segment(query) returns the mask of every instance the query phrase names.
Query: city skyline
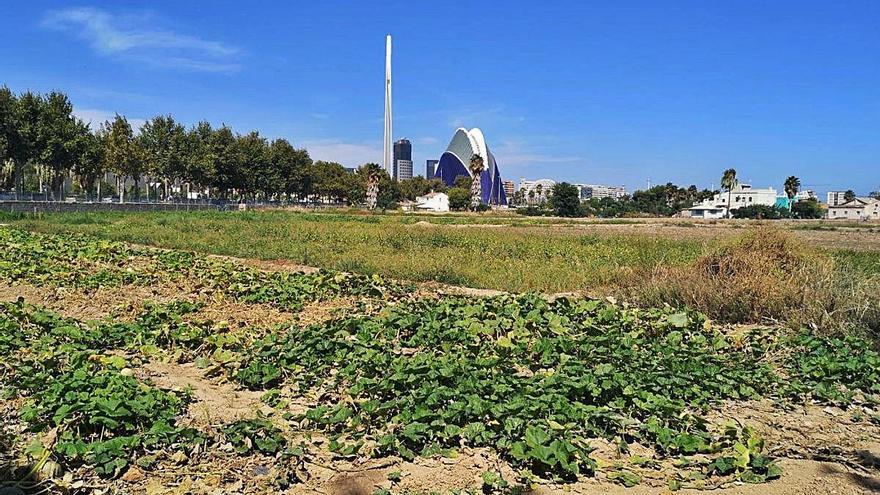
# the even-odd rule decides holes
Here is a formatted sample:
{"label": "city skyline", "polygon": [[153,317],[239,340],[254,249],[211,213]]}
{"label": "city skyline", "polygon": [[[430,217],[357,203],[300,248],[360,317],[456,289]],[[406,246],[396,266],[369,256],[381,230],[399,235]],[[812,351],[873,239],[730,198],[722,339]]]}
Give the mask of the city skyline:
{"label": "city skyline", "polygon": [[[83,119],[100,122],[119,112],[136,124],[155,115],[170,113],[190,126],[203,117],[216,124],[227,123],[240,132],[256,129],[269,138],[282,137],[307,148],[312,156],[354,166],[370,161],[382,164],[381,110],[378,103],[382,38],[389,31],[395,36],[395,140],[409,135],[416,165],[441,156],[449,134],[460,126],[483,129],[506,179],[547,177],[563,181],[626,185],[631,190],[665,182],[716,188],[722,170],[733,166],[745,182],[776,187],[789,175],[801,176],[804,187],[822,191],[853,189],[862,195],[880,188],[880,65],[870,54],[880,47],[880,37],[871,23],[880,16],[880,6],[870,1],[832,5],[816,2],[741,2],[724,6],[684,1],[671,10],[645,1],[617,7],[604,4],[562,3],[555,10],[518,2],[504,7],[474,6],[474,15],[452,24],[462,6],[454,2],[427,6],[392,3],[369,7],[341,4],[282,6],[266,11],[155,2],[123,7],[67,7],[63,2],[35,2],[15,6],[1,21],[3,81],[14,91],[66,91]],[[469,57],[479,68],[477,77],[466,68]],[[402,11],[408,22],[393,22]],[[296,24],[295,34],[281,27]]]}

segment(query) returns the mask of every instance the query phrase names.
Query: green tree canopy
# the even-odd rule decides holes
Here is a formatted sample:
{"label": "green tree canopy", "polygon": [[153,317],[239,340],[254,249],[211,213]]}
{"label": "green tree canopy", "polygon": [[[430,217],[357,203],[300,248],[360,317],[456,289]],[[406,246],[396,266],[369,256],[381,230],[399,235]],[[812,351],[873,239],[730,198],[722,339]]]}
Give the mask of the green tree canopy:
{"label": "green tree canopy", "polygon": [[581,205],[579,188],[567,182],[561,182],[553,185],[549,205],[554,211],[557,216],[566,217],[576,217],[583,216],[585,213]]}
{"label": "green tree canopy", "polygon": [[454,187],[447,190],[447,193],[449,197],[449,205],[451,210],[466,210],[470,206],[471,198],[471,194],[470,189],[458,187]]}
{"label": "green tree canopy", "polygon": [[784,190],[786,194],[790,201],[793,200],[798,193],[801,185],[800,179],[795,176],[789,176],[784,183]]}
{"label": "green tree canopy", "polygon": [[791,208],[791,212],[794,217],[800,219],[818,219],[823,218],[825,213],[815,198],[810,198],[805,200],[799,201],[793,204]]}
{"label": "green tree canopy", "polygon": [[160,115],[148,120],[141,128],[138,137],[138,142],[144,153],[145,166],[145,172],[161,180],[164,184],[164,196],[169,194],[169,183],[177,179],[183,179],[186,175],[187,145],[187,136],[184,127],[175,121],[171,115],[164,116]]}
{"label": "green tree canopy", "polygon": [[120,195],[119,202],[124,202],[124,183],[127,178],[133,178],[138,181],[144,169],[144,153],[135,138],[133,130],[127,119],[123,116],[117,114],[112,122],[105,122],[106,134],[106,145],[103,157],[104,161],[104,168],[113,172],[117,177],[117,189]]}

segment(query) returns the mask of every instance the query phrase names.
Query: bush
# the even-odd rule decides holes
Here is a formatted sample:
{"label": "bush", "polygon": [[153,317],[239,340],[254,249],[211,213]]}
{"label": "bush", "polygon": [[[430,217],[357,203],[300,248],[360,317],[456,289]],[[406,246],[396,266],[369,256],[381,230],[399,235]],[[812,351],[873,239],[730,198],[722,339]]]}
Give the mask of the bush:
{"label": "bush", "polygon": [[529,206],[524,208],[521,207],[516,209],[516,212],[521,215],[528,216],[551,216],[553,212],[548,210],[542,209],[536,206]]}
{"label": "bush", "polygon": [[812,198],[796,202],[792,206],[792,210],[791,212],[794,217],[800,219],[820,219],[824,217],[824,213],[817,200]]}
{"label": "bush", "polygon": [[470,190],[458,187],[454,187],[448,190],[449,204],[450,209],[455,210],[465,210],[469,208],[470,204]]}
{"label": "bush", "polygon": [[786,218],[791,218],[791,213],[786,209],[775,206],[759,205],[751,205],[732,210],[732,217],[739,219],[763,219],[772,220]]}
{"label": "bush", "polygon": [[675,267],[659,265],[647,276],[638,276],[626,291],[628,295],[643,304],[656,305],[690,306],[721,322],[737,323],[782,322],[792,327],[811,325],[828,330],[858,329],[880,334],[880,281],[838,264],[826,253],[810,246],[791,234],[769,226],[759,226],[688,265]]}

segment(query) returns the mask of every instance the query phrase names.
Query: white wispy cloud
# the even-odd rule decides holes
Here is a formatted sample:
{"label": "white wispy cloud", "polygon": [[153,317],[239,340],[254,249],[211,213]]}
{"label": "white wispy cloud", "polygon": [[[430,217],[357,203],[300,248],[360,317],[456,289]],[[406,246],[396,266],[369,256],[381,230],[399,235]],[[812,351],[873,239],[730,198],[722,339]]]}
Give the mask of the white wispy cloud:
{"label": "white wispy cloud", "polygon": [[358,167],[368,162],[381,163],[383,150],[377,143],[363,142],[347,142],[340,140],[326,139],[307,140],[300,143],[306,149],[313,160],[320,160],[337,162],[347,167]]}
{"label": "white wispy cloud", "polygon": [[216,41],[206,40],[198,37],[145,26],[156,21],[151,16],[142,14],[115,15],[101,9],[92,7],[80,7],[47,12],[41,25],[48,29],[72,33],[88,42],[92,49],[101,55],[134,62],[155,68],[170,68],[189,71],[230,72],[241,68],[237,61],[241,49]]}
{"label": "white wispy cloud", "polygon": [[476,109],[463,109],[446,111],[448,124],[452,127],[469,127],[485,125],[487,122],[503,113],[505,109],[505,105],[497,105]]}
{"label": "white wispy cloud", "polygon": [[[75,107],[73,111],[74,116],[89,124],[94,131],[103,123],[114,120],[116,112],[98,109],[80,108]],[[140,118],[134,118],[126,117],[129,123],[136,132],[147,120]]]}
{"label": "white wispy cloud", "polygon": [[575,163],[583,161],[583,158],[575,155],[562,155],[556,154],[545,147],[540,147],[524,146],[522,143],[514,141],[501,141],[497,147],[492,148],[492,152],[500,162],[501,160],[507,166],[519,167],[519,166],[556,164]]}

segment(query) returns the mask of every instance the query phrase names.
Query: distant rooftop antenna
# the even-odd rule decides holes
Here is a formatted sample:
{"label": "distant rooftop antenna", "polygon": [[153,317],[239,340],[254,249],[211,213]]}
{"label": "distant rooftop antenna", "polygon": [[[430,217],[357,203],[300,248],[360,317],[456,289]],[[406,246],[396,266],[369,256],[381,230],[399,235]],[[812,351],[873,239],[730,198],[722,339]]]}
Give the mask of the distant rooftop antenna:
{"label": "distant rooftop antenna", "polygon": [[391,71],[391,51],[392,43],[390,33],[386,37],[385,70],[385,97],[384,120],[383,161],[383,167],[389,175],[392,175],[392,153],[393,149],[392,144],[392,94]]}

